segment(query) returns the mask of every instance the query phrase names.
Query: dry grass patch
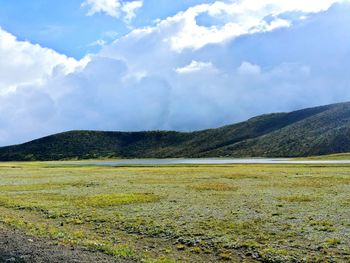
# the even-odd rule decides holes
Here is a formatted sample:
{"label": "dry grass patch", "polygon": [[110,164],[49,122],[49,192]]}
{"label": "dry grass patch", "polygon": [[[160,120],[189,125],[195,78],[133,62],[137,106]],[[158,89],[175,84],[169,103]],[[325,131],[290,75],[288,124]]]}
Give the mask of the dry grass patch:
{"label": "dry grass patch", "polygon": [[[237,180],[244,179],[259,179],[259,177],[259,176],[250,174],[242,173],[238,173],[236,174],[229,174],[224,176],[225,178]],[[262,176],[260,176],[260,178],[262,178]]]}
{"label": "dry grass patch", "polygon": [[79,206],[105,207],[121,205],[128,204],[137,203],[141,203],[154,202],[160,200],[159,196],[149,193],[133,193],[129,194],[119,193],[115,193],[113,194],[104,194],[91,196],[81,197],[77,197],[74,203]]}
{"label": "dry grass patch", "polygon": [[22,194],[14,196],[0,196],[0,206],[10,207],[20,209],[47,211],[57,208],[58,209],[76,208],[89,206],[94,207],[105,207],[129,204],[138,203],[145,203],[157,201],[160,199],[158,196],[150,193],[122,193],[104,194],[89,196],[69,196],[52,193],[34,193],[30,194]]}
{"label": "dry grass patch", "polygon": [[0,191],[13,192],[39,191],[46,190],[46,191],[51,190],[62,189],[67,187],[74,186],[75,182],[66,182],[64,183],[56,183],[36,184],[29,184],[9,185],[4,185],[0,186]]}
{"label": "dry grass patch", "polygon": [[270,183],[266,183],[259,185],[261,187],[282,188],[324,188],[332,186],[336,182],[331,182],[328,180],[323,180],[319,179],[319,180],[311,178],[309,179],[305,179],[296,178],[292,179],[286,179],[282,181],[271,181]]}
{"label": "dry grass patch", "polygon": [[193,188],[197,190],[206,190],[223,191],[234,191],[239,189],[237,188],[239,187],[230,185],[223,183],[202,183],[204,184],[199,184],[191,186]]}
{"label": "dry grass patch", "polygon": [[277,199],[281,201],[292,202],[290,203],[295,202],[299,203],[306,202],[312,202],[318,200],[319,198],[315,196],[305,195],[295,195],[293,196],[288,196],[280,197]]}
{"label": "dry grass patch", "polygon": [[46,213],[50,210],[57,208],[66,207],[69,205],[69,200],[70,200],[67,196],[58,194],[50,193],[29,193],[31,194],[8,195],[4,195],[0,196],[0,206],[22,210],[40,211]]}

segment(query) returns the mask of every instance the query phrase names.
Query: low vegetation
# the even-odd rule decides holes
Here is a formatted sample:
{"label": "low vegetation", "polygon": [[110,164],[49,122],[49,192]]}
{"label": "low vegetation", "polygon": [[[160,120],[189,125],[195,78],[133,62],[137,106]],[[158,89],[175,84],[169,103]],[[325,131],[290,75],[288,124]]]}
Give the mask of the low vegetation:
{"label": "low vegetation", "polygon": [[113,167],[74,165],[70,166],[58,163],[0,163],[0,223],[17,228],[31,235],[47,238],[51,242],[74,246],[78,245],[92,251],[99,251],[112,256],[138,262],[350,262],[350,165],[216,165],[135,166]]}
{"label": "low vegetation", "polygon": [[294,158],[297,160],[320,160],[329,161],[336,160],[334,161],[341,160],[350,160],[350,153],[337,153],[339,154],[334,154],[318,156],[313,156],[301,158]]}

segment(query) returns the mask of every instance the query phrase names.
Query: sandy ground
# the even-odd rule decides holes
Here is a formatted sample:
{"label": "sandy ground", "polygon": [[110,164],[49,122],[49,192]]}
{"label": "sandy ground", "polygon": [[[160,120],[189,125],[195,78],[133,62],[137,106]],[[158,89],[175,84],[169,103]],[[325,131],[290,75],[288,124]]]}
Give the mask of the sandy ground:
{"label": "sandy ground", "polygon": [[10,229],[0,224],[0,263],[7,262],[32,263],[56,263],[60,262],[71,263],[82,262],[86,263],[91,262],[107,263],[114,262],[127,263],[127,261],[119,260],[101,253],[88,251],[78,247],[66,247],[68,246],[50,244],[49,240],[40,239],[28,236],[17,230]]}

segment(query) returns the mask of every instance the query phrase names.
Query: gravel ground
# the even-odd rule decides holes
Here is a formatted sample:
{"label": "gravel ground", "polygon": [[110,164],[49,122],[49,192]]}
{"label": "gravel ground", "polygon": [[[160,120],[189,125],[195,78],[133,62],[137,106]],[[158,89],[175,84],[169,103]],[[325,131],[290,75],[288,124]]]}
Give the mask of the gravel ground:
{"label": "gravel ground", "polygon": [[50,244],[49,240],[40,239],[28,236],[17,230],[8,228],[0,224],[0,262],[34,263],[54,263],[58,262],[73,263],[82,262],[86,263],[91,262],[107,263],[114,262],[126,263],[129,261],[118,260],[112,257],[110,257],[101,253],[88,251],[82,248]]}

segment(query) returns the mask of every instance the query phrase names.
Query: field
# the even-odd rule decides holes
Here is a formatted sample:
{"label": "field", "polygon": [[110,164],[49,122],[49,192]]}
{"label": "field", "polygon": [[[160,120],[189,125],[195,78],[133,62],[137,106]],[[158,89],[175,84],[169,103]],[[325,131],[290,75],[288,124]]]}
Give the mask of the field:
{"label": "field", "polygon": [[102,167],[81,164],[68,166],[60,163],[49,162],[45,163],[0,163],[0,226],[15,228],[32,236],[43,238],[54,244],[83,247],[91,251],[101,252],[112,257],[129,262],[316,262],[350,262],[350,165],[195,165]]}
{"label": "field", "polygon": [[336,160],[350,160],[350,153],[340,153],[338,154],[323,155],[319,156],[313,156],[305,158],[295,158],[293,159],[300,160],[323,160],[327,161]]}

